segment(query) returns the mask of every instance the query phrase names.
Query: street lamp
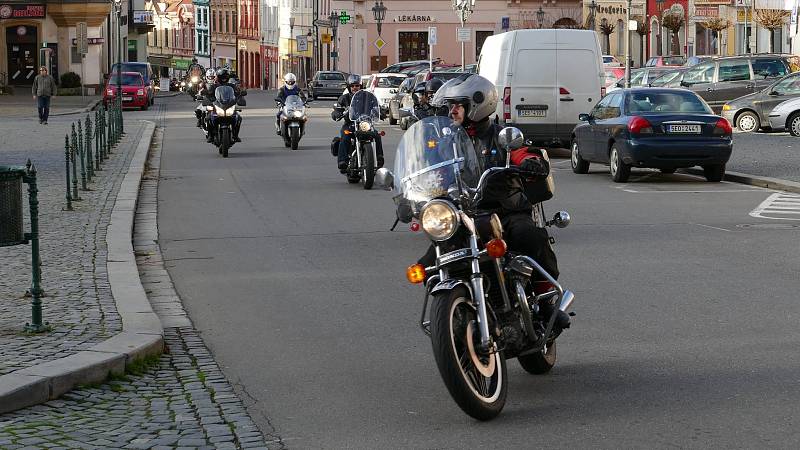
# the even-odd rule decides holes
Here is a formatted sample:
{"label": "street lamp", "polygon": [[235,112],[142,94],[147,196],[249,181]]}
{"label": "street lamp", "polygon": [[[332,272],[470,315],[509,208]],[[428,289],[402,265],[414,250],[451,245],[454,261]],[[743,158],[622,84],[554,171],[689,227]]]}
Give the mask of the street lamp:
{"label": "street lamp", "polygon": [[[458,14],[462,30],[464,28],[467,18],[473,13],[476,0],[453,0],[452,7]],[[461,49],[462,71],[465,71],[465,41],[461,40]]]}
{"label": "street lamp", "polygon": [[589,29],[594,30],[595,30],[596,24],[595,25],[596,10],[598,6],[595,0],[592,0],[588,7],[590,12],[590,14]]}
{"label": "street lamp", "polygon": [[290,30],[289,43],[289,70],[294,73],[294,59],[293,55],[294,51],[293,47],[294,37],[293,30],[295,23],[296,18],[294,16],[290,16],[289,19]]}
{"label": "street lamp", "polygon": [[537,19],[538,23],[540,29],[543,28],[543,24],[545,13],[544,9],[543,11],[541,4],[536,14]]}
{"label": "street lamp", "polygon": [[[121,24],[122,0],[114,0],[114,6],[116,14],[117,30],[117,99],[120,103],[120,109],[122,105],[121,65]],[[120,132],[123,132],[121,120],[120,122]]]}
{"label": "street lamp", "polygon": [[[377,30],[379,38],[381,37],[382,23],[385,19],[387,9],[384,5],[382,0],[380,2],[376,1],[374,6],[371,9],[375,20],[377,24]],[[381,48],[378,48],[378,65],[380,71],[381,61]]]}
{"label": "street lamp", "polygon": [[[338,48],[337,43],[337,33],[339,22],[339,15],[334,11],[332,11],[329,17],[330,25],[332,33],[333,48],[332,52],[337,52]],[[336,71],[337,69],[338,53],[336,53],[336,56],[332,58],[333,60],[333,70]]]}

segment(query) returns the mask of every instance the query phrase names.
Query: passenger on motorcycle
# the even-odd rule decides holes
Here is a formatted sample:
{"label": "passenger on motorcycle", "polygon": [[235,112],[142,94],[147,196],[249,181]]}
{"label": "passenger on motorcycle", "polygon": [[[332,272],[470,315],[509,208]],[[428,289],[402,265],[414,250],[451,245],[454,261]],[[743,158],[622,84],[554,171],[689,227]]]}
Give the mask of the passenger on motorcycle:
{"label": "passenger on motorcycle", "polygon": [[[348,92],[339,97],[337,103],[338,107],[334,112],[335,115],[334,120],[338,120],[343,117],[345,121],[340,131],[340,139],[338,153],[338,167],[341,173],[345,173],[347,169],[349,157],[351,150],[353,133],[345,134],[345,130],[355,131],[353,123],[347,114],[342,115],[342,112],[350,105],[353,95],[363,88],[360,75],[352,74],[347,78],[347,88]],[[377,133],[375,137],[376,162],[378,169],[384,166],[384,157],[381,136]]]}
{"label": "passenger on motorcycle", "polygon": [[[464,74],[443,84],[433,99],[432,104],[438,107],[447,106],[451,117],[455,124],[462,126],[470,137],[477,153],[483,156],[483,170],[492,167],[505,167],[506,152],[498,144],[499,131],[503,128],[490,119],[497,106],[498,96],[495,86],[487,79],[475,74]],[[547,230],[536,225],[532,217],[532,204],[523,192],[517,189],[512,195],[508,195],[509,190],[494,198],[487,198],[486,203],[500,217],[509,251],[521,253],[533,258],[555,279],[559,274],[556,256],[552,249]],[[549,164],[537,154],[524,147],[511,153],[511,164],[531,172],[541,177],[546,177],[549,173]],[[569,327],[570,321],[566,313],[560,312],[557,318],[556,325],[563,329]],[[434,249],[432,247],[420,261],[427,266],[433,265],[435,261]],[[551,315],[555,305],[545,303],[542,307],[545,316]],[[534,290],[539,293],[548,291],[550,287],[534,282]],[[533,180],[523,180],[527,184]]]}
{"label": "passenger on motorcycle", "polygon": [[[285,85],[280,88],[276,99],[282,106],[285,102],[287,97],[294,95],[298,96],[305,102],[306,98],[299,86],[297,84],[296,76],[292,73],[287,73],[284,77],[284,81]],[[280,117],[282,113],[282,107],[279,106],[276,116],[276,131],[278,135],[281,135]]]}
{"label": "passenger on motorcycle", "polygon": [[[215,102],[215,92],[218,87],[225,85],[233,87],[237,99],[242,95],[238,85],[230,82],[230,73],[228,69],[222,68],[217,71],[215,83],[207,90],[205,95],[208,101]],[[241,116],[237,114],[237,120],[234,125],[233,130],[233,138],[234,142],[241,142],[239,135],[242,120]],[[212,111],[211,120],[211,126],[207,138],[208,143],[214,142],[215,125],[214,121],[215,115]]]}
{"label": "passenger on motorcycle", "polygon": [[[206,92],[212,88],[215,82],[216,76],[216,71],[210,68],[206,70],[204,83],[202,83],[199,90],[198,95],[205,96]],[[198,105],[195,112],[197,119],[197,127],[201,128],[203,119],[205,112],[205,107],[201,105]]]}

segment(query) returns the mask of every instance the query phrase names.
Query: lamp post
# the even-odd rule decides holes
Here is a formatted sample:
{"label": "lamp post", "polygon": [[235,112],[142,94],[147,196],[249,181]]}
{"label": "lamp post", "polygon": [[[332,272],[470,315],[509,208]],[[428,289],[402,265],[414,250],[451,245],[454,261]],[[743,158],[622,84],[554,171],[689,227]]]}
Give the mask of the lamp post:
{"label": "lamp post", "polygon": [[625,27],[625,41],[624,46],[625,68],[624,84],[625,88],[630,88],[631,65],[630,50],[630,38],[631,18],[631,14],[632,0],[627,0],[626,16]]}
{"label": "lamp post", "polygon": [[541,5],[536,13],[537,21],[540,29],[543,28],[543,24],[545,13]]}
{"label": "lamp post", "polygon": [[289,43],[289,71],[294,73],[294,67],[293,69],[294,64],[293,53],[294,53],[293,46],[294,38],[293,29],[295,25],[295,20],[296,20],[294,16],[290,16],[289,19],[290,32]]}
{"label": "lamp post", "polygon": [[[385,19],[387,9],[384,5],[382,0],[380,2],[376,1],[374,6],[371,8],[375,20],[377,25],[377,30],[379,38],[381,37],[382,23]],[[380,70],[381,62],[381,50],[382,49],[378,48],[378,70]]]}
{"label": "lamp post", "polygon": [[[473,13],[476,0],[453,0],[452,8],[457,12],[459,17],[461,28],[464,28],[467,18]],[[461,40],[461,52],[462,70],[465,70],[465,42]]]}
{"label": "lamp post", "polygon": [[[332,52],[337,52],[338,48],[337,43],[337,33],[339,22],[339,15],[334,11],[332,11],[329,17],[330,25],[332,33]],[[332,58],[333,60],[333,70],[336,71],[337,69],[338,53],[336,53],[336,56]]]}
{"label": "lamp post", "polygon": [[596,14],[596,10],[598,6],[595,0],[592,0],[588,7],[589,8],[590,18],[588,26],[589,26],[589,29],[594,31],[596,27],[595,20]]}
{"label": "lamp post", "polygon": [[[122,0],[114,0],[114,5],[116,14],[117,34],[117,101],[120,102],[120,108],[122,104],[121,65],[121,24]],[[121,121],[120,122],[120,133],[123,132]]]}

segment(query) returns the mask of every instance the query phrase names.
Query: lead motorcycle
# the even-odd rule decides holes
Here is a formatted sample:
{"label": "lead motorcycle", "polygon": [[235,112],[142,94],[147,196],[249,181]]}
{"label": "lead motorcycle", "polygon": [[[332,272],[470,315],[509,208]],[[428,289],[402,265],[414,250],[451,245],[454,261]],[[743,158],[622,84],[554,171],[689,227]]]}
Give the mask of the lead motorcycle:
{"label": "lead motorcycle", "polygon": [[305,102],[297,95],[288,95],[283,103],[276,99],[278,106],[281,109],[279,134],[284,138],[285,147],[297,150],[300,139],[305,134],[305,126],[308,119],[306,112],[306,106],[310,101]]}
{"label": "lead motorcycle", "polygon": [[[214,145],[218,147],[219,153],[226,159],[229,155],[229,150],[234,143],[233,136],[233,129],[236,123],[241,120],[239,113],[239,106],[244,106],[243,98],[238,100],[233,87],[226,85],[216,87],[214,92],[215,98],[213,104],[206,101],[202,104],[210,109],[207,113],[211,117],[209,126],[214,128]],[[241,91],[241,96],[247,95],[247,91]]]}
{"label": "lead motorcycle", "polygon": [[360,90],[353,95],[349,108],[345,109],[338,105],[334,105],[334,110],[339,116],[338,121],[346,114],[353,125],[351,129],[345,130],[345,134],[353,135],[348,167],[345,174],[349,183],[362,183],[364,189],[370,190],[373,186],[377,167],[377,155],[375,147],[375,141],[378,135],[383,136],[384,132],[375,130],[375,124],[380,118],[380,107],[377,99],[372,93],[365,90]]}
{"label": "lead motorcycle", "polygon": [[[531,257],[507,251],[500,218],[485,207],[484,199],[524,185],[519,181],[533,178],[533,174],[516,167],[496,167],[481,171],[480,158],[463,128],[453,125],[450,119],[443,117],[428,117],[416,122],[403,136],[398,147],[394,174],[386,169],[378,170],[376,183],[388,189],[394,189],[398,218],[422,229],[434,244],[436,257],[434,266],[425,267],[418,263],[407,268],[407,279],[413,283],[424,283],[425,290],[420,327],[431,339],[433,352],[441,376],[450,394],[464,412],[478,420],[489,420],[497,416],[504,407],[508,386],[507,359],[516,358],[525,370],[533,374],[547,373],[556,363],[556,340],[562,330],[555,326],[558,311],[567,311],[574,299],[573,293],[565,289]],[[534,218],[538,226],[567,227],[569,214],[559,211],[551,221],[545,221],[542,203],[534,206]],[[524,145],[522,133],[515,128],[506,128],[501,132],[500,145],[509,152]],[[552,289],[536,294],[532,286],[536,281],[548,281]],[[551,315],[543,314],[544,302],[558,307],[550,307]]]}

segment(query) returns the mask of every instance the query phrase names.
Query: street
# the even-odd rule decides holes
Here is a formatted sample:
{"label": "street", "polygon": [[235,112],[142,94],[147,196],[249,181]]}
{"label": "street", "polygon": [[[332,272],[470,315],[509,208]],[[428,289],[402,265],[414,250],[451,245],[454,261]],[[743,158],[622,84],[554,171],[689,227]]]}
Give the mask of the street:
{"label": "street", "polygon": [[[331,99],[314,102],[308,127],[297,151],[287,150],[274,131],[275,109],[271,97],[254,89],[248,99],[240,143],[232,147],[230,159],[222,159],[195,126],[194,103],[185,95],[167,99],[158,209],[159,241],[169,273],[197,329],[265,435],[279,439],[286,448],[529,448],[540,444],[573,448],[758,447],[792,448],[800,445],[797,379],[800,362],[797,325],[798,214],[769,218],[751,214],[775,192],[728,182],[708,183],[689,175],[634,171],[630,184],[612,184],[606,167],[591,166],[590,175],[574,175],[566,159],[555,159],[556,198],[545,205],[549,214],[561,209],[571,212],[573,225],[553,231],[563,284],[576,293],[574,325],[559,339],[559,362],[548,376],[531,376],[509,360],[510,394],[504,412],[491,423],[479,423],[464,415],[447,394],[432,357],[430,343],[418,326],[424,289],[407,283],[403,271],[426,250],[428,239],[402,225],[390,232],[395,215],[390,192],[347,184],[328,148],[340,125],[330,120]],[[778,151],[754,142],[761,135],[739,136],[730,169],[753,163],[749,155]],[[393,167],[394,151],[402,131],[383,124],[387,167]],[[772,141],[795,138],[768,135]],[[768,164],[779,165],[779,154]]]}

